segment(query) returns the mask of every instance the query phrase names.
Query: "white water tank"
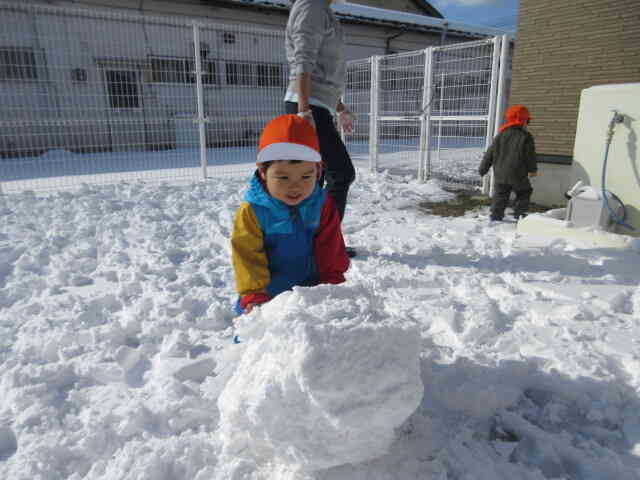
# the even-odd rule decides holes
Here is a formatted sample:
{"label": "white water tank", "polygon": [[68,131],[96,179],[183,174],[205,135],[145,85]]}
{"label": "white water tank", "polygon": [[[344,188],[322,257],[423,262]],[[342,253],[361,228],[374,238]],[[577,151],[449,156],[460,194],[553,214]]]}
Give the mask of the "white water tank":
{"label": "white water tank", "polygon": [[[567,206],[566,213],[566,220],[569,226],[578,228],[587,227],[599,229],[605,231],[610,231],[613,224],[609,209],[605,205],[602,199],[601,191],[590,186],[582,186],[573,192]],[[607,195],[610,206],[615,214],[621,216],[621,207],[608,192]]]}
{"label": "white water tank", "polygon": [[[581,94],[572,168],[572,185],[581,179],[585,184],[600,189],[608,126],[615,110],[624,116],[624,122],[616,125],[609,152],[606,174],[606,189],[616,195],[626,207],[626,222],[635,228],[634,231],[618,226],[613,231],[640,237],[640,83],[593,86],[583,90]],[[614,210],[618,207],[612,200],[610,204]]]}

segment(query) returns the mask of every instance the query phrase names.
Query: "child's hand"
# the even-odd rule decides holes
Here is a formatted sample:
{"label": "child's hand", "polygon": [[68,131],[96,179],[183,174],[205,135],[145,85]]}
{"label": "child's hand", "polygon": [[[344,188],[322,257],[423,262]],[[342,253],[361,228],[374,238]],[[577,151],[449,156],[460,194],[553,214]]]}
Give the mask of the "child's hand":
{"label": "child's hand", "polygon": [[529,172],[528,175],[530,178],[533,177],[537,177],[538,173],[539,172],[535,171],[533,172]]}

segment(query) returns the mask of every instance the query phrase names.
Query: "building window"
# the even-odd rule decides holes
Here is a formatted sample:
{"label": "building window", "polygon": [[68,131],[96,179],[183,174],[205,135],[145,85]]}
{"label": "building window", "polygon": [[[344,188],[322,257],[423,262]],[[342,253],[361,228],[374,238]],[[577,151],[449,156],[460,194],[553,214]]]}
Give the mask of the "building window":
{"label": "building window", "polygon": [[380,87],[382,90],[389,91],[397,90],[402,91],[421,91],[423,88],[423,70],[396,68],[388,67],[380,72]]}
{"label": "building window", "polygon": [[37,79],[37,71],[34,51],[32,48],[8,47],[0,47],[0,80],[33,80]]}
{"label": "building window", "polygon": [[370,69],[361,69],[359,70],[347,70],[346,75],[346,82],[347,88],[351,89],[360,90],[371,90],[371,73]]}
{"label": "building window", "polygon": [[226,84],[229,86],[249,86],[272,87],[280,87],[284,85],[284,74],[285,70],[282,64],[251,63],[237,62],[226,62],[225,66],[226,76]]}
{"label": "building window", "polygon": [[108,70],[105,72],[110,106],[115,109],[135,109],[140,108],[138,83],[137,82],[137,75],[135,71],[121,70]]}
{"label": "building window", "polygon": [[155,83],[186,83],[184,63],[184,60],[178,59],[173,59],[151,58],[152,74],[152,81]]}
{"label": "building window", "polygon": [[227,85],[250,86],[255,84],[254,78],[252,74],[252,65],[248,63],[228,62],[226,64],[226,81]]}
{"label": "building window", "polygon": [[[152,82],[157,83],[188,84],[196,83],[195,72],[195,64],[194,60],[183,58],[166,58],[157,57],[151,58]],[[215,61],[201,61],[202,74],[202,83],[206,85],[217,84],[216,67]]]}
{"label": "building window", "polygon": [[[202,61],[201,66],[203,74],[202,77],[202,83],[206,85],[213,85],[218,83],[217,79],[216,70],[216,66],[215,62],[211,61]],[[193,65],[192,71],[195,71],[195,66],[193,61],[189,61],[190,65]],[[193,76],[195,77],[195,73]]]}
{"label": "building window", "polygon": [[257,76],[257,86],[280,87],[283,83],[283,70],[282,65],[274,64],[259,64],[256,66]]}
{"label": "building window", "polygon": [[234,33],[228,32],[223,32],[223,42],[226,44],[235,44],[236,42],[236,36]]}

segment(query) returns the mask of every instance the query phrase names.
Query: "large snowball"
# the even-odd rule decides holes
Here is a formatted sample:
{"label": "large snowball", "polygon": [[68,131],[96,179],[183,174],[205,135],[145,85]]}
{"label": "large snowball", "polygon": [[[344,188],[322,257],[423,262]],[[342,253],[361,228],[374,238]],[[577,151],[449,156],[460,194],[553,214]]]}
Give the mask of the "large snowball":
{"label": "large snowball", "polygon": [[312,288],[299,288],[281,295],[254,313],[238,319],[238,333],[242,343],[234,347],[244,350],[218,401],[221,416],[220,432],[226,454],[236,457],[249,457],[252,462],[296,465],[304,471],[323,469],[342,464],[363,462],[384,454],[394,439],[394,429],[399,426],[414,412],[422,398],[423,390],[419,369],[420,334],[412,323],[384,314],[384,306],[366,296],[370,293],[363,288],[323,286]]}

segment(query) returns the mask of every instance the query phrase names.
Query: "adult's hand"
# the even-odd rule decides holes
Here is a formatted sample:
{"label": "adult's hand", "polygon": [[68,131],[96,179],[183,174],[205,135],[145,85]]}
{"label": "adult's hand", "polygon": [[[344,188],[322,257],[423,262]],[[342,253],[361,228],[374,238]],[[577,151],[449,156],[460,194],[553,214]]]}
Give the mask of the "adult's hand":
{"label": "adult's hand", "polygon": [[299,111],[297,115],[302,118],[306,120],[312,125],[315,130],[316,126],[311,110],[306,110],[304,111]]}
{"label": "adult's hand", "polygon": [[345,108],[338,113],[338,124],[339,128],[347,133],[353,133],[353,124],[355,120],[356,116],[352,112]]}

